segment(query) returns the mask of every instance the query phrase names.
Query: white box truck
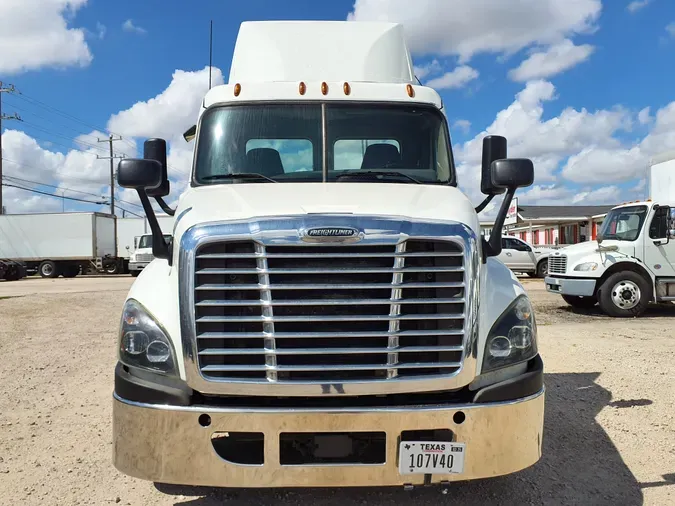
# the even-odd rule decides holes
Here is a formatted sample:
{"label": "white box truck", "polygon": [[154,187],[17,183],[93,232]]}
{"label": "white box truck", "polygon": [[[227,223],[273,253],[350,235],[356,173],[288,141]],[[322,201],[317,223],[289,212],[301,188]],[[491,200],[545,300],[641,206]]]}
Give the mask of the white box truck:
{"label": "white box truck", "polygon": [[24,264],[29,271],[36,271],[43,277],[52,278],[61,275],[65,277],[75,277],[80,271],[92,265],[98,269],[104,268],[110,263],[115,261],[115,245],[114,216],[93,212],[74,212],[72,213],[48,213],[0,215],[0,258],[8,259]]}
{"label": "white box truck", "polygon": [[658,156],[651,160],[649,170],[649,200],[625,203],[612,209],[604,220],[596,241],[586,242],[559,249],[549,256],[549,275],[545,279],[547,290],[561,295],[566,302],[574,307],[591,308],[597,304],[604,313],[616,317],[633,317],[641,315],[651,302],[666,302],[675,300],[675,151]]}
{"label": "white box truck", "polygon": [[[147,265],[153,258],[151,247],[144,244],[150,244],[148,239],[143,239],[143,237],[148,237],[150,230],[148,222],[145,218],[117,218],[117,254],[118,262],[108,268],[108,272],[112,274],[131,272],[132,275],[137,275],[143,267]],[[158,216],[157,219],[162,231],[170,238],[174,221],[172,216]],[[141,251],[135,252],[141,244]],[[137,254],[143,256],[136,258]]]}
{"label": "white box truck", "polygon": [[[137,190],[151,226],[155,259],[141,272],[128,293],[120,323],[113,401],[113,465],[128,475],[164,483],[234,487],[416,486],[506,475],[535,464],[541,456],[544,412],[543,364],[537,349],[537,326],[528,295],[511,271],[495,258],[501,251],[501,232],[482,240],[476,210],[459,188],[442,101],[434,90],[417,83],[401,25],[377,22],[243,22],[236,43],[228,84],[212,87],[203,99],[197,122],[184,136],[196,142],[190,184],[178,201],[172,243],[166,244],[149,201],[168,195],[165,141],[148,138],[143,159],[123,159],[118,166],[118,184]],[[499,232],[517,188],[533,184],[534,172],[531,160],[507,158],[506,138],[491,135],[484,139],[481,188],[487,199],[504,195],[494,230]]]}

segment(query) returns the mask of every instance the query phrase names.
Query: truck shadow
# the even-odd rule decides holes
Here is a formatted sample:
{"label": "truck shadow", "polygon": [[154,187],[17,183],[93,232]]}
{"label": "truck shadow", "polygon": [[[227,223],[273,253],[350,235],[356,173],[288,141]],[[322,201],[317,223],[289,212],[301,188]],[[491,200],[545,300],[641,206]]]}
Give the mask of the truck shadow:
{"label": "truck shadow", "polygon": [[[669,303],[662,303],[658,304],[650,304],[646,310],[640,318],[644,319],[666,317],[671,317],[675,316],[675,304]],[[603,313],[597,305],[590,309],[574,308],[565,304],[565,305],[558,308],[562,312],[579,316],[586,316],[605,319],[616,319]]]}
{"label": "truck shadow", "polygon": [[[547,374],[545,380],[547,391],[542,459],[534,466],[513,475],[484,480],[452,483],[445,495],[439,487],[420,488],[406,493],[401,488],[285,489],[238,490],[223,488],[189,487],[155,484],[159,491],[169,495],[200,496],[188,499],[183,497],[175,503],[184,506],[236,505],[253,504],[299,504],[318,505],[371,504],[408,505],[412,502],[423,504],[475,504],[488,505],[553,504],[617,504],[638,505],[643,503],[642,488],[658,486],[660,482],[640,484],[631,473],[608,435],[595,419],[601,409],[616,409],[620,406],[611,407],[612,393],[595,383],[599,373],[575,373],[571,374]],[[674,476],[665,474],[663,485],[671,484]],[[634,405],[639,406],[652,401],[644,399]],[[632,403],[621,403],[621,407],[631,409]]]}

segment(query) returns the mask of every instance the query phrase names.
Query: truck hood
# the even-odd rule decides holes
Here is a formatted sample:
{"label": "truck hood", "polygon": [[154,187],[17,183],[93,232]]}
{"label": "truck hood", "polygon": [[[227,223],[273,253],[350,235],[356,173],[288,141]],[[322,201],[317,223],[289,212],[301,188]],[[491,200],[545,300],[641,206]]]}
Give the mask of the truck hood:
{"label": "truck hood", "polygon": [[555,251],[550,254],[551,258],[561,255],[567,255],[567,273],[570,275],[589,276],[588,272],[573,271],[574,267],[580,263],[591,262],[596,262],[602,265],[607,265],[619,261],[627,256],[635,256],[635,247],[632,242],[612,240],[606,240],[602,242],[602,248],[617,248],[612,251],[598,251],[599,247],[597,241],[588,241],[564,247]]}
{"label": "truck hood", "polygon": [[174,232],[179,235],[193,225],[199,223],[260,218],[274,216],[286,216],[310,214],[347,214],[396,217],[423,220],[460,222],[472,229],[476,235],[480,235],[480,226],[473,206],[466,196],[456,188],[448,186],[384,183],[253,183],[203,186],[189,189],[181,196],[175,216]]}

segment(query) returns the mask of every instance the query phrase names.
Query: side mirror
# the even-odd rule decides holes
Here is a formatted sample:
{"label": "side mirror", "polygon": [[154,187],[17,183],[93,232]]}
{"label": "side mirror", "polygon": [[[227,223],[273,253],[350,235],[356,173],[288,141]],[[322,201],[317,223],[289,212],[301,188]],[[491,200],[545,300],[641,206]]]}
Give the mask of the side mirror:
{"label": "side mirror", "polygon": [[195,138],[196,134],[196,125],[194,125],[184,132],[183,136],[186,142],[190,142],[191,141]]}
{"label": "side mirror", "polygon": [[169,195],[170,191],[170,183],[168,179],[167,168],[167,147],[165,139],[152,138],[145,141],[144,146],[144,159],[157,161],[161,167],[161,184],[155,188],[148,188],[146,191],[149,197],[163,197]]}
{"label": "side mirror", "polygon": [[502,192],[508,189],[514,189],[532,186],[534,179],[534,167],[532,161],[528,159],[500,159],[492,162],[490,169],[491,181],[492,186],[501,190]]}
{"label": "side mirror", "polygon": [[493,162],[507,158],[507,141],[505,137],[499,136],[486,136],[483,140],[483,145],[481,171],[481,193],[488,195],[495,195],[504,193],[505,188],[494,184],[492,174],[492,166]]}
{"label": "side mirror", "polygon": [[119,185],[125,188],[131,188],[139,190],[150,190],[155,189],[161,185],[162,181],[162,168],[159,162],[154,160],[140,159],[122,159],[118,165],[117,178]]}

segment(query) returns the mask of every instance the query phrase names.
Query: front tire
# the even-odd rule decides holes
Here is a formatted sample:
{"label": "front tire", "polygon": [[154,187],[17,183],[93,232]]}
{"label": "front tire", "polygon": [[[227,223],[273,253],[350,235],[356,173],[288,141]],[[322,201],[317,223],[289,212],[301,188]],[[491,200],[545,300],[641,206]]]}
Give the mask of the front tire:
{"label": "front tire", "polygon": [[131,270],[130,273],[132,277],[138,277],[141,271],[139,270]]}
{"label": "front tire", "polygon": [[644,313],[650,301],[650,284],[644,277],[637,273],[630,271],[616,273],[607,278],[600,288],[598,294],[598,301],[601,309],[610,316],[617,317],[637,317]]}
{"label": "front tire", "polygon": [[46,278],[55,278],[59,276],[60,270],[56,263],[50,260],[45,260],[38,266],[38,271],[41,277]]}
{"label": "front tire", "polygon": [[592,309],[596,304],[598,300],[594,297],[575,296],[567,295],[562,295],[563,300],[572,307],[580,309]]}
{"label": "front tire", "polygon": [[540,261],[537,265],[536,272],[536,276],[539,278],[544,278],[547,276],[548,272],[548,261],[549,260],[545,259]]}

